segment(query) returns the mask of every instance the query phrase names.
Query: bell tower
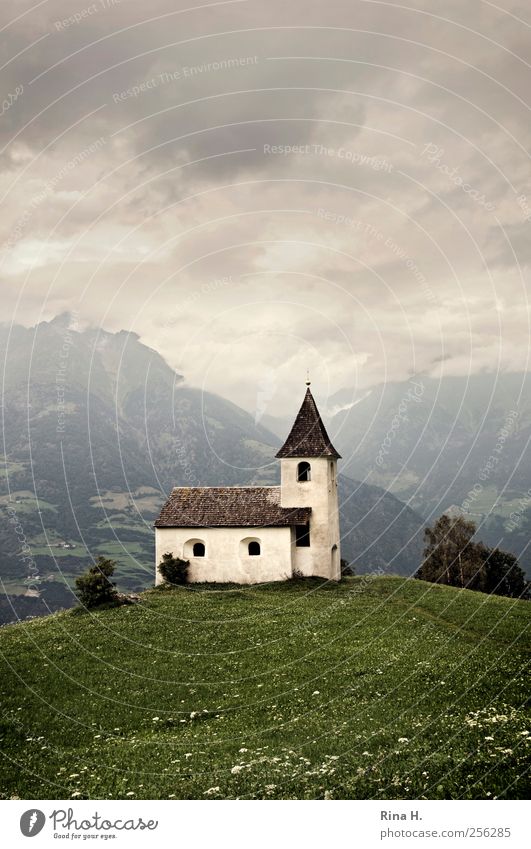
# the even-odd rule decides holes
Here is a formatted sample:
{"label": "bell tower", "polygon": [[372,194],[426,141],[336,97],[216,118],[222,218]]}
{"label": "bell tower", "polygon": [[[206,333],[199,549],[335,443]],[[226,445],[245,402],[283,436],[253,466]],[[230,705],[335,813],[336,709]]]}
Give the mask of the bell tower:
{"label": "bell tower", "polygon": [[310,381],[306,380],[307,390],[302,404],[289,435],[276,456],[281,460],[281,506],[286,507],[311,507],[311,516],[308,525],[297,525],[292,528],[292,572],[308,576],[316,576],[340,581],[340,538],[337,475],[337,460],[341,458],[331,443],[310,389]]}

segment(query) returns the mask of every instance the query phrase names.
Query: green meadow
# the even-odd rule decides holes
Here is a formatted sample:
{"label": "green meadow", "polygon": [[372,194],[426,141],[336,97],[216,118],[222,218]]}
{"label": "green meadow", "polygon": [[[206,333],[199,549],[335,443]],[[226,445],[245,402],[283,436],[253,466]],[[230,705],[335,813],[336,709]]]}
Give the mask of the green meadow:
{"label": "green meadow", "polygon": [[0,798],[162,798],[433,799],[524,798],[528,792],[529,717],[526,708],[530,605],[525,602],[388,576],[347,578],[339,585],[325,585],[313,580],[244,588],[206,586],[146,591],[137,604],[93,612],[70,611],[0,629],[1,697],[0,736]]}

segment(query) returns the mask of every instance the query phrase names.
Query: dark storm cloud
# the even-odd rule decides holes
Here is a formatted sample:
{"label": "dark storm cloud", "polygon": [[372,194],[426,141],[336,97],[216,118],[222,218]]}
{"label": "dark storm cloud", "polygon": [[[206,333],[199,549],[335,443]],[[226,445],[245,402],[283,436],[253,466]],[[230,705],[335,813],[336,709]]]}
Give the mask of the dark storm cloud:
{"label": "dark storm cloud", "polygon": [[4,303],[18,321],[28,322],[74,307],[84,320],[116,329],[131,326],[198,385],[208,380],[243,404],[255,393],[256,374],[277,369],[290,389],[295,374],[310,364],[339,390],[355,370],[363,386],[438,363],[457,371],[495,367],[502,349],[505,367],[521,367],[529,334],[528,277],[531,202],[529,110],[530,64],[528,8],[512,2],[503,10],[486,3],[421,3],[417,10],[386,2],[271,2],[197,3],[127,0],[54,0],[36,5],[4,0],[1,12],[5,38],[0,58],[4,103],[0,132]]}

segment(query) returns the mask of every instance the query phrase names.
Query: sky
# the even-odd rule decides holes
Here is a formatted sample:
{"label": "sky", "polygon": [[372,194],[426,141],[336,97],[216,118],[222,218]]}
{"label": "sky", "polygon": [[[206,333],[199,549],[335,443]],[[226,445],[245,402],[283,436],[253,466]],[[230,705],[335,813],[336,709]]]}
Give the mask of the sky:
{"label": "sky", "polygon": [[530,345],[531,173],[530,167],[531,7],[525,2],[411,0],[408,4],[378,0],[237,0],[205,3],[188,0],[40,0],[2,0],[0,153],[2,321],[30,325],[70,310],[78,325],[131,330],[162,355],[192,385],[218,392],[250,410],[261,397],[271,414],[280,414],[298,398],[308,371],[322,398],[345,392],[362,395],[371,386],[421,373],[432,375],[528,370]]}

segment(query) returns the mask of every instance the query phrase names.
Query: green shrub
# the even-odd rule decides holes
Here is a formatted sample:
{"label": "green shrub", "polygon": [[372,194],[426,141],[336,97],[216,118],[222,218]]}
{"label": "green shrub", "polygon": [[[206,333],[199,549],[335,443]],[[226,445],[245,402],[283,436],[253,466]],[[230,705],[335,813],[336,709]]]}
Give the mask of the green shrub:
{"label": "green shrub", "polygon": [[355,576],[355,564],[351,563],[347,560],[342,557],[340,562],[341,574],[343,576]]}
{"label": "green shrub", "polygon": [[87,572],[77,578],[75,582],[77,590],[77,594],[80,604],[87,608],[93,608],[108,603],[114,603],[117,599],[117,593],[115,587],[115,583],[110,580],[114,572],[117,562],[99,555],[97,562],[90,567]]}
{"label": "green shrub", "polygon": [[178,557],[174,557],[172,553],[167,553],[162,556],[162,560],[158,567],[158,569],[165,583],[173,585],[182,585],[187,583],[188,577],[189,562]]}

